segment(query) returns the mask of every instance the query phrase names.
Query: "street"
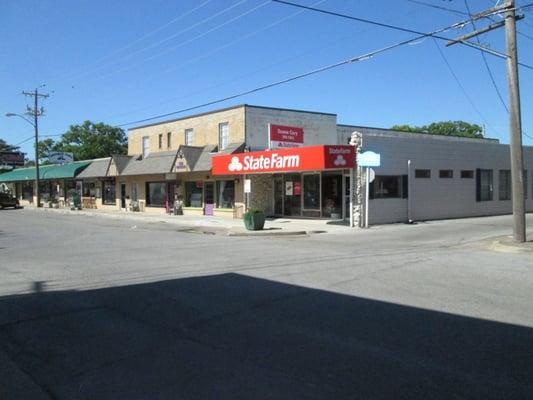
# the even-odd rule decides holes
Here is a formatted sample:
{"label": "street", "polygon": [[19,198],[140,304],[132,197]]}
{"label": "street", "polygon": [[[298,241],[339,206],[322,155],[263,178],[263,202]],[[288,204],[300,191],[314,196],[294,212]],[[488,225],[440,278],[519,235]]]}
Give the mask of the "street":
{"label": "street", "polygon": [[[238,237],[188,232],[170,224],[48,213],[31,210],[4,210],[0,212],[0,366],[0,399],[491,399],[520,399],[533,398],[533,252],[492,251],[490,245],[495,238],[511,234],[511,216],[376,226],[367,231],[358,230],[306,236]],[[528,226],[532,226],[533,215],[528,216]]]}

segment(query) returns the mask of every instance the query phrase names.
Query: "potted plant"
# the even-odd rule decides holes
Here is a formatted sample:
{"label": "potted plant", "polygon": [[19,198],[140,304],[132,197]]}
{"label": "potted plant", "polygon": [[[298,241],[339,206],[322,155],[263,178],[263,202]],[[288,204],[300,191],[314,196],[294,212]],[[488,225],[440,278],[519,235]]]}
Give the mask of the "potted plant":
{"label": "potted plant", "polygon": [[252,208],[243,214],[244,223],[247,230],[262,230],[264,226],[265,222],[265,213],[261,210]]}

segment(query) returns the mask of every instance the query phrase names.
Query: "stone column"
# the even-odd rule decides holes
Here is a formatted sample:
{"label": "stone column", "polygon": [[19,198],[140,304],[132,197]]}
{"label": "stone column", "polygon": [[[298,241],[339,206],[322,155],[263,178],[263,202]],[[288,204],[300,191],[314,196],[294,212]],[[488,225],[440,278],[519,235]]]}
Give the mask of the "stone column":
{"label": "stone column", "polygon": [[[364,190],[363,186],[364,180],[362,174],[362,169],[357,165],[354,175],[354,188],[352,202],[353,206],[353,210],[354,226],[358,227],[362,227],[363,219],[363,206],[364,198],[363,200]],[[362,134],[356,131],[351,134],[350,144],[356,147],[355,155],[356,159],[356,166],[357,164],[357,159],[358,155],[361,151],[362,145]]]}

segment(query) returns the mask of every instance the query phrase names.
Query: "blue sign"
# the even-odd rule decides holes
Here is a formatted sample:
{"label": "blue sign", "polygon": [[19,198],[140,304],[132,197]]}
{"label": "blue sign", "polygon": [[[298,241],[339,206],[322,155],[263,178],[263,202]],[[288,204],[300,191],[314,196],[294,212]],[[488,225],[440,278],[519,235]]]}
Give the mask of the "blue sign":
{"label": "blue sign", "polygon": [[372,151],[365,151],[367,152],[359,153],[357,156],[357,165],[363,167],[379,167],[381,163],[381,155]]}

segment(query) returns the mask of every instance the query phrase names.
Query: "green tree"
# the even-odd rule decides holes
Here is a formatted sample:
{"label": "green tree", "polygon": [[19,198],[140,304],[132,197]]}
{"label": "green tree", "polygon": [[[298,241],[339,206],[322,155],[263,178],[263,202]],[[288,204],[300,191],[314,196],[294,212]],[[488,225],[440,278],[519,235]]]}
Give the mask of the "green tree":
{"label": "green tree", "polygon": [[407,125],[395,125],[390,129],[408,132],[423,133],[437,135],[476,138],[484,138],[483,134],[483,130],[481,126],[463,121],[443,121],[439,122],[435,122],[428,125],[424,125],[419,127]]}
{"label": "green tree", "polygon": [[0,151],[5,152],[14,152],[19,150],[19,147],[8,144],[5,140],[0,138]]}
{"label": "green tree", "polygon": [[67,132],[63,134],[58,142],[48,139],[44,140],[39,143],[39,148],[40,158],[45,158],[49,151],[73,152],[75,160],[84,160],[97,158],[108,157],[114,154],[127,154],[127,138],[124,130],[102,123],[94,123],[90,121],[86,121],[81,125],[72,125]]}

